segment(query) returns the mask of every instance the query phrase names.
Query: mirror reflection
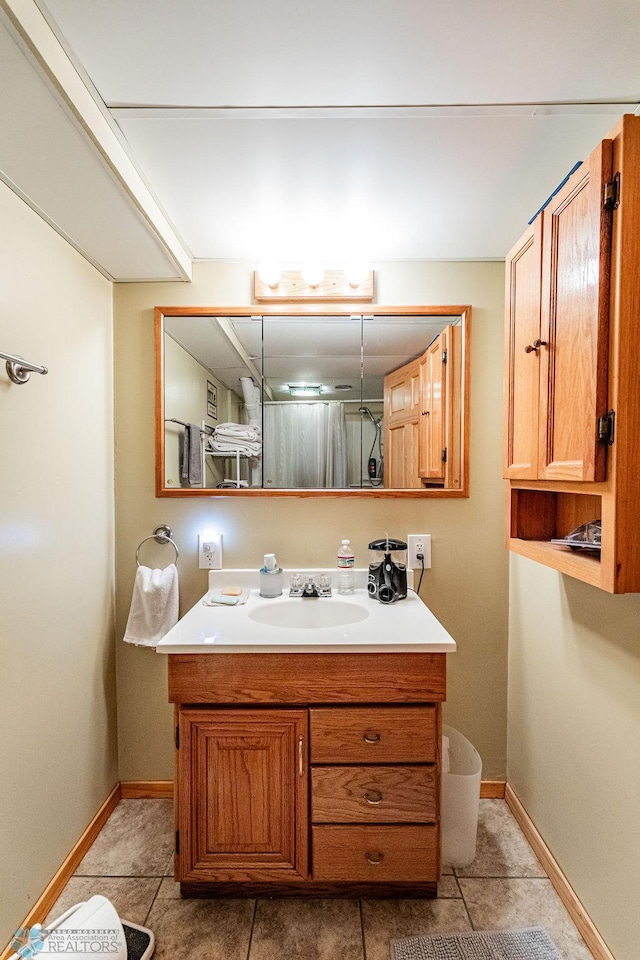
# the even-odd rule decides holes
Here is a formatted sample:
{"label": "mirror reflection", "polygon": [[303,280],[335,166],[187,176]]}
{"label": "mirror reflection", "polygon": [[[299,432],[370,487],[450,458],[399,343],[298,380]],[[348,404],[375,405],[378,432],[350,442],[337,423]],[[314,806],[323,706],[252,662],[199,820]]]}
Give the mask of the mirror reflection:
{"label": "mirror reflection", "polygon": [[162,355],[162,432],[159,453],[165,488],[160,492],[229,490],[462,490],[463,482],[465,349],[465,314],[204,316],[182,315],[163,315],[160,334]]}

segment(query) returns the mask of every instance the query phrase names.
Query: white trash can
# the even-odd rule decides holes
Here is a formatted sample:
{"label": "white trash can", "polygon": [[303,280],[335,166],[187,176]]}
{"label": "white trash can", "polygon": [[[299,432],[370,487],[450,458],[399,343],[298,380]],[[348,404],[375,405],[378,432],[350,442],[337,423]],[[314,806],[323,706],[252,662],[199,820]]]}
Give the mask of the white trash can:
{"label": "white trash can", "polygon": [[442,863],[457,867],[465,866],[471,863],[475,857],[482,765],[481,757],[470,741],[454,728],[443,725],[443,749],[441,807],[441,837]]}

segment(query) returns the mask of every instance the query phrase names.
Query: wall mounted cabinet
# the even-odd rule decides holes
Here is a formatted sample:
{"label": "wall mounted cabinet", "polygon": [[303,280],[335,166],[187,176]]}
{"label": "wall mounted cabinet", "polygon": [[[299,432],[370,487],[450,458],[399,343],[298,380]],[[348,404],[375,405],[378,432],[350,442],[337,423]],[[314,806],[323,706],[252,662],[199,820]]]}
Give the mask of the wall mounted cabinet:
{"label": "wall mounted cabinet", "polygon": [[386,376],[384,381],[385,471],[391,487],[459,489],[461,484],[461,450],[464,440],[460,425],[460,399],[462,368],[462,330],[460,324],[450,324],[435,338],[422,355]]}
{"label": "wall mounted cabinet", "polygon": [[[510,549],[611,592],[640,591],[640,532],[636,507],[640,485],[640,394],[638,390],[640,351],[637,325],[640,314],[640,238],[637,228],[640,216],[640,118],[626,115],[555,195],[506,258],[506,345],[504,477],[509,480],[508,523]],[[548,541],[565,537],[574,527],[597,518],[602,520],[601,554],[573,551]]]}

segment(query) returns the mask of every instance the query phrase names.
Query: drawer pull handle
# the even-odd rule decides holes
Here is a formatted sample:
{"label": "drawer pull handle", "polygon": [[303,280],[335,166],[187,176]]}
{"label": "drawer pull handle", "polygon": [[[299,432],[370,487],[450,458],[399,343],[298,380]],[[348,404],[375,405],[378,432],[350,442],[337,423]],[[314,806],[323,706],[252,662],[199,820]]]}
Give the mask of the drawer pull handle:
{"label": "drawer pull handle", "polygon": [[368,743],[376,743],[380,742],[381,738],[380,733],[369,731],[365,731],[363,734],[363,740]]}
{"label": "drawer pull handle", "polygon": [[377,805],[381,803],[383,799],[383,796],[381,792],[377,790],[371,790],[364,793],[364,798],[369,805]]}
{"label": "drawer pull handle", "polygon": [[380,864],[384,859],[384,853],[377,851],[376,852],[370,851],[365,852],[365,858],[367,862],[373,865]]}

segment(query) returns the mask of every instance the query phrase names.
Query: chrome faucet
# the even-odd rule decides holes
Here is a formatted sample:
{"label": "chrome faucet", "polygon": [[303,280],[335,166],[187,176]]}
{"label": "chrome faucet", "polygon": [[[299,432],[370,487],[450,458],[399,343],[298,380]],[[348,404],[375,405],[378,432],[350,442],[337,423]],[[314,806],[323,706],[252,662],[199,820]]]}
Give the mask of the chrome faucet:
{"label": "chrome faucet", "polygon": [[295,598],[318,598],[331,596],[331,579],[329,574],[321,574],[316,577],[312,575],[293,574],[291,577],[291,583],[289,596]]}

